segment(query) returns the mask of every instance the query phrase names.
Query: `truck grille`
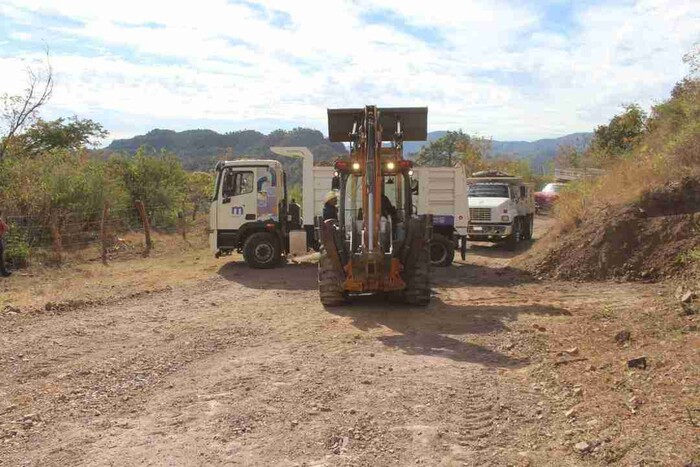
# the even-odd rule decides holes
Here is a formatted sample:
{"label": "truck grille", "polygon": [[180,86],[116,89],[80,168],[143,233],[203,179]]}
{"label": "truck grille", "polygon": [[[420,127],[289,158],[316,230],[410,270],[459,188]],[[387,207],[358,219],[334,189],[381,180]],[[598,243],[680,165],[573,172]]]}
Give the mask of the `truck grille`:
{"label": "truck grille", "polygon": [[484,221],[491,222],[491,208],[470,208],[470,221]]}

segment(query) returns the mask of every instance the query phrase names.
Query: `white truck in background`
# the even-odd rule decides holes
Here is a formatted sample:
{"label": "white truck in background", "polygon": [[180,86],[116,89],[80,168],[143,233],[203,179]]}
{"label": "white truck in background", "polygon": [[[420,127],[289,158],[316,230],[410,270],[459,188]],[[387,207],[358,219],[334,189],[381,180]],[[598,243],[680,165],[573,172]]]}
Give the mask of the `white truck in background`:
{"label": "white truck in background", "polygon": [[272,268],[278,265],[284,254],[302,254],[312,249],[318,251],[318,244],[314,234],[314,214],[321,212],[324,195],[330,190],[333,177],[333,169],[326,167],[313,167],[313,154],[306,147],[272,147],[272,152],[283,156],[303,158],[302,183],[303,208],[289,200],[286,175],[280,162],[273,160],[244,159],[232,161],[220,161],[216,166],[216,182],[210,210],[210,248],[217,257],[230,254],[235,251],[243,254],[245,260],[252,268]]}
{"label": "white truck in background", "polygon": [[508,249],[515,250],[521,241],[532,239],[534,224],[535,205],[532,187],[524,182],[521,177],[514,177],[504,173],[495,171],[486,171],[473,174],[472,178],[467,179],[470,217],[468,231],[468,240],[473,241],[483,241],[495,243],[504,243]]}
{"label": "white truck in background", "polygon": [[433,266],[447,266],[453,263],[456,248],[460,249],[462,259],[465,259],[469,216],[469,205],[466,191],[467,187],[465,173],[461,166],[455,167],[414,167],[412,178],[413,203],[416,208],[418,214],[433,214],[433,235],[430,248],[431,262]]}

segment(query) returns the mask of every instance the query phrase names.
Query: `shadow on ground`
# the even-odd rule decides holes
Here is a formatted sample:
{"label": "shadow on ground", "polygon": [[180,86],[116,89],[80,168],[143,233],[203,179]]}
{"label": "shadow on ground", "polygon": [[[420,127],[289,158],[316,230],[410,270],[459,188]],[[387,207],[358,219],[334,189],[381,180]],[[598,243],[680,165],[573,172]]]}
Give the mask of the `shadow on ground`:
{"label": "shadow on ground", "polygon": [[217,273],[226,280],[240,284],[247,288],[268,290],[269,289],[292,290],[317,290],[317,265],[313,263],[288,263],[273,269],[252,269],[244,262],[232,262],[223,265]]}
{"label": "shadow on ground", "polygon": [[536,282],[536,280],[531,274],[526,271],[508,266],[496,267],[458,262],[454,262],[450,267],[431,268],[431,282],[433,287],[453,288],[458,287],[509,287],[521,284]]}
{"label": "shadow on ground", "polygon": [[410,355],[439,356],[462,362],[469,362],[498,367],[517,367],[529,364],[527,359],[515,358],[468,341],[470,335],[489,334],[509,331],[508,323],[516,320],[519,314],[526,314],[548,316],[569,316],[571,312],[557,307],[538,305],[506,306],[477,306],[448,304],[434,297],[429,307],[413,307],[381,301],[379,297],[358,297],[349,306],[329,308],[326,310],[334,315],[350,317],[354,326],[364,331],[379,327],[386,327],[399,334],[379,337],[384,345],[399,349]]}

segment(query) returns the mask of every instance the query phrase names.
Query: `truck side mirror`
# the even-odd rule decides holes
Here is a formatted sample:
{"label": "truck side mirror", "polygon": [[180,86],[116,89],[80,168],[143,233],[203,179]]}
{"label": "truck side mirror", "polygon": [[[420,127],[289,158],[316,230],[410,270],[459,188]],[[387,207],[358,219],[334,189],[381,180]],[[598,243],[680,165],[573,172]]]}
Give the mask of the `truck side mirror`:
{"label": "truck side mirror", "polygon": [[340,188],[340,177],[338,176],[334,176],[332,179],[332,184],[331,189],[334,190],[339,190]]}

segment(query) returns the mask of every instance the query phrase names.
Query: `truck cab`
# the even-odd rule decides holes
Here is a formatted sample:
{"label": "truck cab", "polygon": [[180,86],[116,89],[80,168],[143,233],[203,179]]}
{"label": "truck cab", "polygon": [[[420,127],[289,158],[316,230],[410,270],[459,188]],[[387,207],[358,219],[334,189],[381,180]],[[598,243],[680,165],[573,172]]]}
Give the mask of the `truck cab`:
{"label": "truck cab", "polygon": [[521,178],[498,172],[482,172],[473,174],[473,177],[467,180],[468,186],[469,218],[468,239],[472,241],[483,241],[495,243],[505,243],[509,249],[515,249],[522,240],[528,240],[532,238],[535,209],[532,187],[524,182]]}
{"label": "truck cab", "polygon": [[272,267],[278,263],[283,252],[288,251],[287,233],[290,220],[287,216],[288,206],[287,202],[286,175],[279,161],[271,160],[238,160],[219,162],[216,167],[216,182],[210,210],[210,248],[217,256],[229,254],[235,251],[243,253],[250,266],[261,268]]}
{"label": "truck cab", "polygon": [[288,199],[287,178],[281,162],[274,160],[246,159],[231,161],[219,161],[216,166],[215,186],[211,203],[209,233],[211,251],[218,257],[236,252],[242,253],[246,262],[253,268],[271,268],[278,265],[283,255],[297,256],[306,254],[310,250],[318,251],[319,243],[314,234],[314,216],[322,210],[324,196],[332,189],[333,167],[313,167],[313,155],[306,147],[270,147],[271,151],[280,156],[302,159],[302,185],[303,207]]}

